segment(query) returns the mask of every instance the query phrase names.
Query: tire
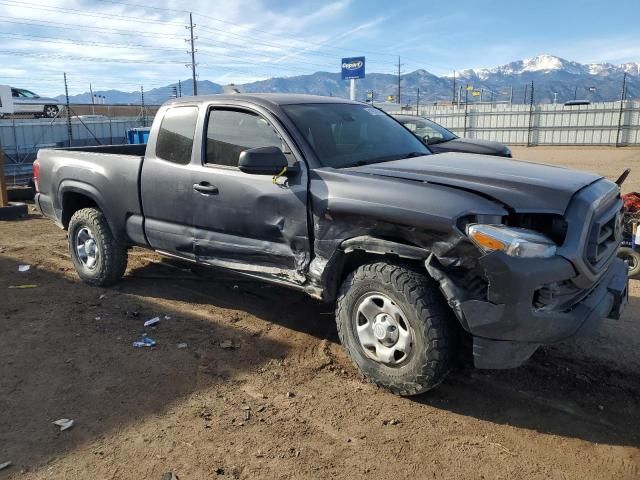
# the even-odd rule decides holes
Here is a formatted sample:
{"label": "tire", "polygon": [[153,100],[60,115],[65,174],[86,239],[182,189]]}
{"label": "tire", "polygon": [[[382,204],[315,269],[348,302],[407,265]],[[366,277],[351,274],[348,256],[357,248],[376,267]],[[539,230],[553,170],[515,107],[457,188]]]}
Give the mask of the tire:
{"label": "tire", "polygon": [[59,108],[55,105],[45,105],[42,116],[48,118],[54,118],[58,115],[59,111]]}
{"label": "tire", "polygon": [[97,286],[106,286],[114,284],[122,278],[126,269],[128,257],[126,246],[119,244],[114,238],[103,213],[95,208],[87,208],[76,211],[70,221],[68,229],[69,249],[74,266],[80,278],[86,283]]}
{"label": "tire", "polygon": [[[406,396],[420,394],[435,387],[442,382],[453,366],[455,326],[453,315],[434,281],[426,275],[411,268],[382,261],[361,266],[349,275],[342,284],[337,302],[336,320],[340,339],[356,366],[370,381],[396,394]],[[370,318],[377,312],[376,306],[382,313],[377,313],[373,322],[361,312],[366,311]],[[401,343],[408,333],[411,337],[410,342]],[[386,327],[385,339],[379,339]],[[378,342],[371,348],[371,340]],[[370,335],[367,330],[373,331],[373,340]],[[389,357],[389,350],[393,350],[393,355]],[[385,303],[384,297],[391,303]],[[396,343],[391,345],[396,337]]]}
{"label": "tire", "polygon": [[640,253],[639,253],[628,247],[620,247],[616,255],[627,263],[628,269],[628,277],[632,278],[636,277],[640,275]]}

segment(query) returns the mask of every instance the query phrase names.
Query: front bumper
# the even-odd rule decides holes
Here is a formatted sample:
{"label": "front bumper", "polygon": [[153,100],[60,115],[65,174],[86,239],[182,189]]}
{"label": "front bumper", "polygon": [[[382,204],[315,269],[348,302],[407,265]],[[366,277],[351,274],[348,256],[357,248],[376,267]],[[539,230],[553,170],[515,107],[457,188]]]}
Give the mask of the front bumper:
{"label": "front bumper", "polygon": [[432,276],[439,281],[441,288],[465,329],[474,336],[474,363],[477,368],[512,368],[520,365],[529,358],[540,345],[561,341],[587,329],[595,328],[605,318],[619,319],[627,300],[627,270],[623,261],[614,258],[597,280],[587,289],[577,288],[568,304],[565,298],[541,307],[535,303],[538,292],[545,286],[569,282],[577,275],[571,263],[563,257],[557,256],[547,259],[521,259],[510,257],[501,252],[493,252],[481,258],[480,263],[486,273],[488,282],[487,299],[471,298],[467,289],[450,278],[440,267],[433,257],[428,260],[427,268]]}

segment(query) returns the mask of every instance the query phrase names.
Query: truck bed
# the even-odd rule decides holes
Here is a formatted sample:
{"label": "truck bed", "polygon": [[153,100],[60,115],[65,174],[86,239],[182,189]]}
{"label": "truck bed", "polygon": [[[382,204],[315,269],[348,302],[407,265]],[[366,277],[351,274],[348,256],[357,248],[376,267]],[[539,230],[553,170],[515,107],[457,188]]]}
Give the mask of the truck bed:
{"label": "truck bed", "polygon": [[80,201],[76,192],[80,192],[89,197],[104,213],[115,236],[123,242],[144,242],[142,231],[143,218],[139,192],[139,181],[146,145],[109,145],[105,146],[78,147],[55,149],[39,149],[37,160],[40,165],[40,194],[38,198],[39,207],[44,214],[54,219],[58,225],[65,227],[69,220],[63,216],[63,208],[66,203]]}
{"label": "truck bed", "polygon": [[64,148],[56,149],[57,151],[81,152],[116,155],[126,155],[144,157],[146,150],[146,144],[133,144],[131,145],[126,144],[122,145],[111,145],[89,146]]}

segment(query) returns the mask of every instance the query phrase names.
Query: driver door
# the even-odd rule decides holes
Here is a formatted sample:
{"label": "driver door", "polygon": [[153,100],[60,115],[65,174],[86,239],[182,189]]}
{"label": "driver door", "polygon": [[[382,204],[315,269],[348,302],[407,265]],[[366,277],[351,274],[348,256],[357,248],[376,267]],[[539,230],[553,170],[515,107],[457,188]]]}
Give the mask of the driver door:
{"label": "driver door", "polygon": [[[307,173],[303,162],[296,157],[283,135],[266,116],[250,109],[215,107],[209,111],[205,129],[206,136],[200,165],[196,165],[193,174],[194,190],[192,194],[195,236],[195,258],[200,262],[268,276],[277,276],[296,283],[303,282],[303,272],[309,261],[309,239],[307,223]],[[247,174],[238,169],[239,154],[243,151],[251,148],[276,146],[284,150],[290,164],[298,163],[300,173],[276,181],[272,175]]]}

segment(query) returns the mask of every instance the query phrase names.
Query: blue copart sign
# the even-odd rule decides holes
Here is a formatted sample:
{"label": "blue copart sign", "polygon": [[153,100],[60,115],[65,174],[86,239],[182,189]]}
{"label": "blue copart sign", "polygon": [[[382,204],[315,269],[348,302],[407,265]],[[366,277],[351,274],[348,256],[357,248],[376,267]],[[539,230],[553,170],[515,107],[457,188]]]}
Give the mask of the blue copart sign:
{"label": "blue copart sign", "polygon": [[341,75],[343,80],[352,79],[360,79],[365,78],[365,57],[352,57],[350,58],[343,58],[341,66]]}

